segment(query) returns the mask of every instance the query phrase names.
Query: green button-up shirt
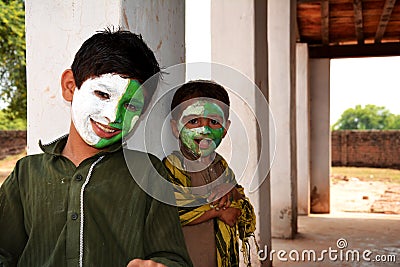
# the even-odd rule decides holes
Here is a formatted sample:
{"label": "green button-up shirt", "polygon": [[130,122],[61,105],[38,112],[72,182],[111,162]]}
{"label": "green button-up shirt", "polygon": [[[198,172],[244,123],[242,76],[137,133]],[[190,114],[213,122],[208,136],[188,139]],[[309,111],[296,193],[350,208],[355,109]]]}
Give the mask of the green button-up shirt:
{"label": "green button-up shirt", "polygon": [[[126,165],[123,150],[119,147],[107,152],[103,152],[85,160],[77,167],[61,154],[67,138],[65,137],[48,145],[41,146],[45,153],[26,157],[18,161],[14,170],[0,188],[0,266],[21,266],[25,267],[54,266],[91,266],[123,267],[134,258],[149,259],[171,266],[192,266],[186,250],[176,207],[164,204],[148,196],[136,183]],[[134,178],[151,180],[163,171],[160,161],[152,156],[142,152],[130,151],[128,157]]]}

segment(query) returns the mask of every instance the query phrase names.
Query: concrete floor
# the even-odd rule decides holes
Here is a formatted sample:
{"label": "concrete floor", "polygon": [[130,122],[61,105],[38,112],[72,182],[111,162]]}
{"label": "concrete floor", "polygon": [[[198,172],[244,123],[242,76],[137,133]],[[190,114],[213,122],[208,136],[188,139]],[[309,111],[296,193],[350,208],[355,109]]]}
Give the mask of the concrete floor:
{"label": "concrete floor", "polygon": [[[331,214],[321,215],[299,216],[298,221],[298,234],[294,240],[276,239],[272,239],[272,249],[277,251],[282,250],[287,253],[281,252],[281,259],[288,261],[279,260],[276,252],[273,254],[273,266],[277,267],[288,266],[379,266],[400,266],[400,215],[394,215],[363,213],[345,213],[337,212]],[[316,260],[308,260],[308,255],[313,252],[307,251],[304,255],[306,260],[302,261],[302,254],[305,250],[314,250],[316,253]],[[396,262],[378,262],[375,258],[378,254],[381,259],[391,257],[395,257]],[[318,260],[321,256],[322,250],[327,250],[324,255],[324,260]],[[370,262],[363,260],[363,251],[365,254],[365,259],[371,259]],[[361,260],[357,261],[356,256],[358,252]],[[296,250],[299,254],[299,261],[296,260],[297,255]],[[345,245],[346,242],[348,244],[342,249],[338,249]],[[366,251],[371,250],[370,256]],[[331,247],[331,256],[328,254]]]}

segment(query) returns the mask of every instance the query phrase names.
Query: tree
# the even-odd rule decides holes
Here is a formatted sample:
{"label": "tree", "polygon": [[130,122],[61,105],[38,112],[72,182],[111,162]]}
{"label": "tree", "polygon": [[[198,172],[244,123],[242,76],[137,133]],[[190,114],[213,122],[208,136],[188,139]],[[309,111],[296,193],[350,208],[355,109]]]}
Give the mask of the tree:
{"label": "tree", "polygon": [[22,118],[15,118],[13,119],[7,118],[7,114],[5,114],[1,109],[0,112],[0,130],[26,130],[26,119]]}
{"label": "tree", "polygon": [[0,98],[8,104],[7,108],[5,110],[9,118],[26,118],[26,98],[27,94],[26,85],[26,58],[25,31],[25,9],[23,0],[0,0]]}
{"label": "tree", "polygon": [[386,108],[381,106],[377,106],[369,104],[364,107],[364,108],[360,105],[356,105],[356,108],[350,108],[344,111],[340,118],[333,126],[333,130],[339,130],[354,129],[361,130],[376,129],[380,130],[395,129],[400,129],[400,115],[395,115],[389,112]]}

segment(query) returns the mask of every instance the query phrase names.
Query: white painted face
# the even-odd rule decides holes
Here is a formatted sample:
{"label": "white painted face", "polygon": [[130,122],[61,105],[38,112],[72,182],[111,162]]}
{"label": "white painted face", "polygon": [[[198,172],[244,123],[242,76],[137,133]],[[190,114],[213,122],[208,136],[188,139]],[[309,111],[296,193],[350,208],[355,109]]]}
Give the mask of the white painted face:
{"label": "white painted face", "polygon": [[[138,81],[123,78],[115,74],[105,74],[98,77],[86,80],[82,85],[80,89],[75,89],[72,104],[72,119],[76,129],[82,138],[87,144],[101,148],[112,143],[106,142],[103,146],[104,140],[112,140],[112,142],[118,141],[122,135],[122,129],[123,117],[117,114],[118,109],[121,108],[121,103],[130,82],[136,82]],[[138,106],[138,114],[132,119],[133,125],[137,120],[143,107]],[[139,84],[132,90],[136,90],[132,93],[141,93],[140,100],[143,97],[141,89],[137,91]]]}

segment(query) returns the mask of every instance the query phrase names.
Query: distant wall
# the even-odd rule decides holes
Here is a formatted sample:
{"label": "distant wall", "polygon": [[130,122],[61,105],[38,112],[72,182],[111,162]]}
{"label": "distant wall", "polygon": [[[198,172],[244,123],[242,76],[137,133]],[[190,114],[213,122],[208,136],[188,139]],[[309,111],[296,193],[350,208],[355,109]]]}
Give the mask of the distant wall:
{"label": "distant wall", "polygon": [[9,155],[13,155],[18,154],[22,152],[26,149],[27,141],[27,135],[26,131],[0,131],[0,159],[2,159]]}
{"label": "distant wall", "polygon": [[333,131],[331,135],[331,152],[332,166],[344,166],[367,167],[394,168],[400,169],[400,130],[364,130],[360,131],[354,130],[342,130],[340,131]]}

